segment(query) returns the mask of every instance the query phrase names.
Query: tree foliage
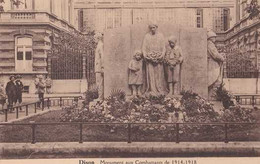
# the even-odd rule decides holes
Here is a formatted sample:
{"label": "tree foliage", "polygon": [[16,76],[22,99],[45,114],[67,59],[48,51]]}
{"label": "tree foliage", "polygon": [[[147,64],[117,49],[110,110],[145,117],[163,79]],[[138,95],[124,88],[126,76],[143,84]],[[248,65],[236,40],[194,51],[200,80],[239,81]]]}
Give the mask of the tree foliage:
{"label": "tree foliage", "polygon": [[[255,17],[257,17],[259,15],[260,11],[260,9],[259,11],[260,7],[257,0],[251,0],[251,1],[247,6],[246,10],[249,14],[249,18],[252,19]],[[248,0],[247,1],[248,3]]]}

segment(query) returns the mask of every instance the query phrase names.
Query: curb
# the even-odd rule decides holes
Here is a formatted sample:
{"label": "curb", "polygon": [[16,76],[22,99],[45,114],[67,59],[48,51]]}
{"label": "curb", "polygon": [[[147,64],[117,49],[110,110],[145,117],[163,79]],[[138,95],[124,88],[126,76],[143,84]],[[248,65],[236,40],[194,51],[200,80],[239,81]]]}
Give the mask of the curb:
{"label": "curb", "polygon": [[231,142],[227,144],[223,143],[213,142],[204,142],[192,143],[184,142],[179,144],[166,142],[137,142],[129,144],[125,142],[86,142],[81,144],[74,142],[55,142],[48,143],[38,143],[34,144],[26,143],[2,143],[0,147],[0,155],[2,159],[9,158],[45,158],[49,156],[56,158],[73,157],[159,157],[157,156],[164,157],[214,157],[223,156],[244,157],[248,156],[255,157],[260,157],[260,142]]}

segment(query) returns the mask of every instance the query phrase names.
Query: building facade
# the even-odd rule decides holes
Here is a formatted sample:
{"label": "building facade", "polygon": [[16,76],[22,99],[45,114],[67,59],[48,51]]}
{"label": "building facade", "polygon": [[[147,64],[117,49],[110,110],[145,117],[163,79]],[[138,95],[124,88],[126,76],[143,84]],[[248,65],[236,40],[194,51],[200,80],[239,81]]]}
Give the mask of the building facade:
{"label": "building facade", "polygon": [[[246,1],[242,1],[237,8],[236,16],[238,21],[233,27],[228,30],[224,32],[218,33],[217,43],[219,50],[225,54],[226,58],[226,62],[224,72],[225,77],[224,81],[227,89],[236,94],[259,94],[260,92],[259,72],[260,66],[260,22],[259,15],[251,18],[246,9],[250,3]],[[257,3],[260,4],[260,2]]]}
{"label": "building facade", "polygon": [[110,1],[100,0],[77,0],[75,5],[75,9],[79,12],[77,16],[79,21],[79,25],[78,26],[81,31],[99,31],[101,32],[108,29],[127,26],[129,25],[143,22],[156,21],[159,23],[173,23],[179,26],[186,26],[191,27],[206,28],[211,29],[217,32],[224,31],[226,30],[235,23],[235,4],[234,0],[218,1],[213,1],[197,0],[193,0],[189,1],[185,0],[181,1],[177,1],[141,0],[120,0],[116,1],[108,0]]}
{"label": "building facade", "polygon": [[[46,75],[51,73],[53,65],[51,61],[50,51],[51,49],[51,41],[50,36],[61,31],[72,32],[76,31],[74,24],[75,24],[74,11],[74,0],[21,0],[19,5],[11,3],[9,0],[5,0],[5,4],[2,4],[4,11],[0,13],[0,82],[6,84],[10,75],[22,75],[23,79],[25,92],[35,93],[34,79],[38,74]],[[54,92],[63,92],[60,86],[62,79],[54,79],[53,84]],[[73,83],[80,84],[82,76],[78,79],[74,79]],[[76,91],[71,88],[71,92],[80,92],[80,87]]]}

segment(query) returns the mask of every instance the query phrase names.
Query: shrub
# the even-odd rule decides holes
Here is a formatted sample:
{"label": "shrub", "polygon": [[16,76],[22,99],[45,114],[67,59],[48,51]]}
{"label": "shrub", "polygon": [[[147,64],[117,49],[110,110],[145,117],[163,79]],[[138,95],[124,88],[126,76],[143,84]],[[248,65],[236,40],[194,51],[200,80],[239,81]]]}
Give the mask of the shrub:
{"label": "shrub", "polygon": [[85,95],[85,100],[83,101],[84,107],[88,106],[91,101],[93,101],[93,100],[98,98],[98,89],[99,88],[95,87],[93,88],[92,88],[88,90],[84,93]]}
{"label": "shrub", "polygon": [[123,90],[119,89],[113,89],[110,94],[106,99],[106,101],[110,101],[111,100],[116,99],[120,101],[125,101],[126,94]]}
{"label": "shrub", "polygon": [[216,92],[216,96],[215,94],[216,99],[222,102],[225,109],[227,109],[231,106],[232,106],[236,105],[234,104],[234,100],[233,96],[234,97],[230,92],[225,89],[224,84],[222,84],[217,88]]}

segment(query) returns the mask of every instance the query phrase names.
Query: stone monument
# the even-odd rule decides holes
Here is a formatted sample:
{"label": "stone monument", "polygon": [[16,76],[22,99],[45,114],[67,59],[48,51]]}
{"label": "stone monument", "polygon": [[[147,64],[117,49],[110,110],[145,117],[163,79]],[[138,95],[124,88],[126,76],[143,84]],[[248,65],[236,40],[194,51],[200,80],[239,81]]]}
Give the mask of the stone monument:
{"label": "stone monument", "polygon": [[[128,84],[128,69],[129,63],[133,58],[135,52],[142,50],[143,42],[145,36],[149,31],[148,24],[138,24],[119,28],[109,30],[104,33],[104,96],[107,97],[113,89],[120,89],[124,91],[129,95],[131,95],[131,90]],[[180,87],[186,90],[192,89],[195,92],[207,98],[208,96],[208,86],[207,63],[207,33],[206,29],[192,28],[181,28],[173,24],[158,24],[158,31],[166,38],[174,35],[182,50],[183,61],[182,66],[180,83],[181,85]],[[168,44],[167,39],[165,39],[165,46]]]}

